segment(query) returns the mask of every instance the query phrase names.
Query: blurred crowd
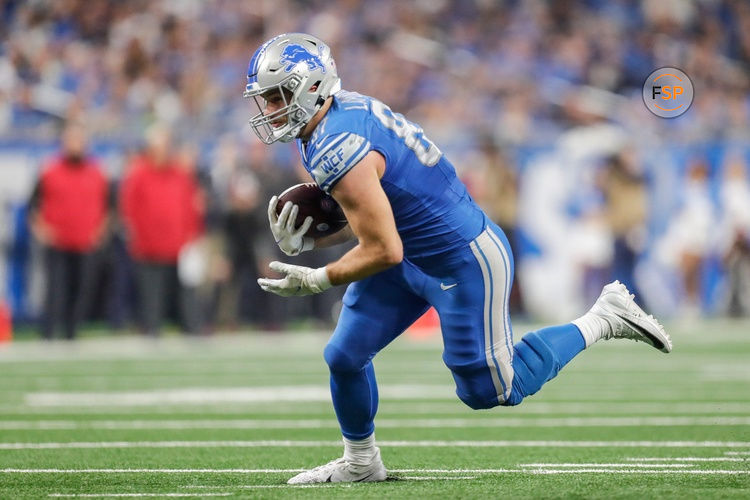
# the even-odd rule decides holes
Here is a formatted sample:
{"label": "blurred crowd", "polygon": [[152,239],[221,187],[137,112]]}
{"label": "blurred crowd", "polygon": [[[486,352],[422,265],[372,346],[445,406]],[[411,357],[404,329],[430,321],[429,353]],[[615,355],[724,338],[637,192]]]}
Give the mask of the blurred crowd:
{"label": "blurred crowd", "polygon": [[[171,312],[185,331],[203,331],[250,322],[269,329],[312,316],[325,325],[336,311],[337,292],[286,303],[259,293],[253,281],[278,254],[266,228],[265,211],[268,197],[305,178],[292,146],[263,147],[249,131],[250,106],[241,98],[249,57],[263,41],[280,32],[306,31],[330,43],[344,87],[379,98],[420,125],[451,159],[474,196],[510,234],[517,257],[517,277],[512,306],[536,319],[568,320],[583,309],[604,282],[617,277],[639,292],[651,310],[666,316],[750,315],[750,70],[750,3],[743,0],[427,0],[370,2],[363,0],[128,0],[0,0],[0,176],[13,176],[2,194],[6,267],[7,296],[17,317],[32,318],[57,307],[43,291],[53,269],[34,249],[49,244],[36,221],[41,209],[38,187],[51,158],[57,158],[68,126],[82,123],[88,134],[87,153],[107,180],[107,213],[98,243],[85,251],[94,255],[91,292],[76,316],[104,318],[116,327],[137,324],[150,333]],[[161,146],[165,160],[192,183],[184,205],[191,221],[166,259],[145,254],[137,241],[132,205],[128,208],[128,181]],[[649,73],[662,66],[678,66],[690,76],[696,92],[691,109],[681,117],[667,120],[654,117],[644,106],[640,89]],[[149,311],[137,307],[145,295],[160,305]],[[343,250],[303,257],[321,263]],[[156,219],[146,215],[143,225],[161,235]],[[34,237],[24,239],[24,221],[29,221]]]}

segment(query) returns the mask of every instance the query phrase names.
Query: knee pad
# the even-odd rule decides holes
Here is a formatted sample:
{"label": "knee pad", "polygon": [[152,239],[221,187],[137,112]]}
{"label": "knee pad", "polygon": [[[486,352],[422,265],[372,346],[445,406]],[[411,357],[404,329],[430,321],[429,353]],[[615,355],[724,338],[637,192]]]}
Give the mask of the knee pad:
{"label": "knee pad", "polygon": [[331,372],[358,372],[362,370],[369,360],[358,360],[348,354],[336,346],[329,343],[324,350],[324,358]]}
{"label": "knee pad", "polygon": [[556,354],[537,332],[532,332],[525,335],[518,344],[514,345],[514,360],[513,365],[514,371],[513,390],[505,405],[516,405],[525,397],[534,394],[549,380],[553,378],[560,371],[560,363]]}

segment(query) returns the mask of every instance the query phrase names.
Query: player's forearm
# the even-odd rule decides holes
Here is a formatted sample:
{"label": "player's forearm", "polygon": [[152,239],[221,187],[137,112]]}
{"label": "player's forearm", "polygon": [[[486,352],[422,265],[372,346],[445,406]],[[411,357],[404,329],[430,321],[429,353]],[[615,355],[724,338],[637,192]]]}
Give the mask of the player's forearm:
{"label": "player's forearm", "polygon": [[355,238],[354,233],[348,225],[339,231],[330,235],[318,238],[315,241],[315,248],[324,248],[333,246],[347,242]]}
{"label": "player's forearm", "polygon": [[328,277],[332,285],[341,285],[360,280],[399,264],[403,259],[403,248],[399,245],[368,247],[358,244],[338,260],[326,266]]}

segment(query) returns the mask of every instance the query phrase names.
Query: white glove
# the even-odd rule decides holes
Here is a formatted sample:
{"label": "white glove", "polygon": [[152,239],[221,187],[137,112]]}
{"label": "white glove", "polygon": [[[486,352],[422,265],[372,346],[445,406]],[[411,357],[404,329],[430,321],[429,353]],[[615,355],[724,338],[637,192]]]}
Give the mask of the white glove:
{"label": "white glove", "polygon": [[294,226],[299,209],[298,205],[288,201],[282,209],[280,214],[276,215],[276,208],[278,201],[278,196],[273,196],[269,202],[268,215],[271,230],[275,240],[281,250],[288,256],[296,256],[302,252],[314,249],[314,238],[304,236],[314,219],[308,216],[299,228],[295,230]]}
{"label": "white glove", "polygon": [[264,291],[271,292],[284,297],[293,296],[301,296],[319,293],[324,291],[332,286],[325,267],[321,267],[316,269],[274,261],[269,264],[270,268],[275,271],[286,275],[283,279],[277,279],[261,278],[256,281]]}

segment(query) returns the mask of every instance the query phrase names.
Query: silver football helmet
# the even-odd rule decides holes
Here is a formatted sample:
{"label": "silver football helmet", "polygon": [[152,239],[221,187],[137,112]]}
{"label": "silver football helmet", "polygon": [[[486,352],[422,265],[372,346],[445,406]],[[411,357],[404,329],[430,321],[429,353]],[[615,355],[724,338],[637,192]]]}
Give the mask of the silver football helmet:
{"label": "silver football helmet", "polygon": [[[266,42],[256,51],[249,62],[246,88],[243,97],[252,97],[260,111],[249,120],[253,130],[264,143],[269,144],[277,141],[288,142],[294,140],[330,95],[340,90],[341,85],[330,49],[323,41],[311,35],[298,33],[291,33],[277,36]],[[277,92],[280,94],[284,103],[281,108],[266,115],[266,98]]]}

